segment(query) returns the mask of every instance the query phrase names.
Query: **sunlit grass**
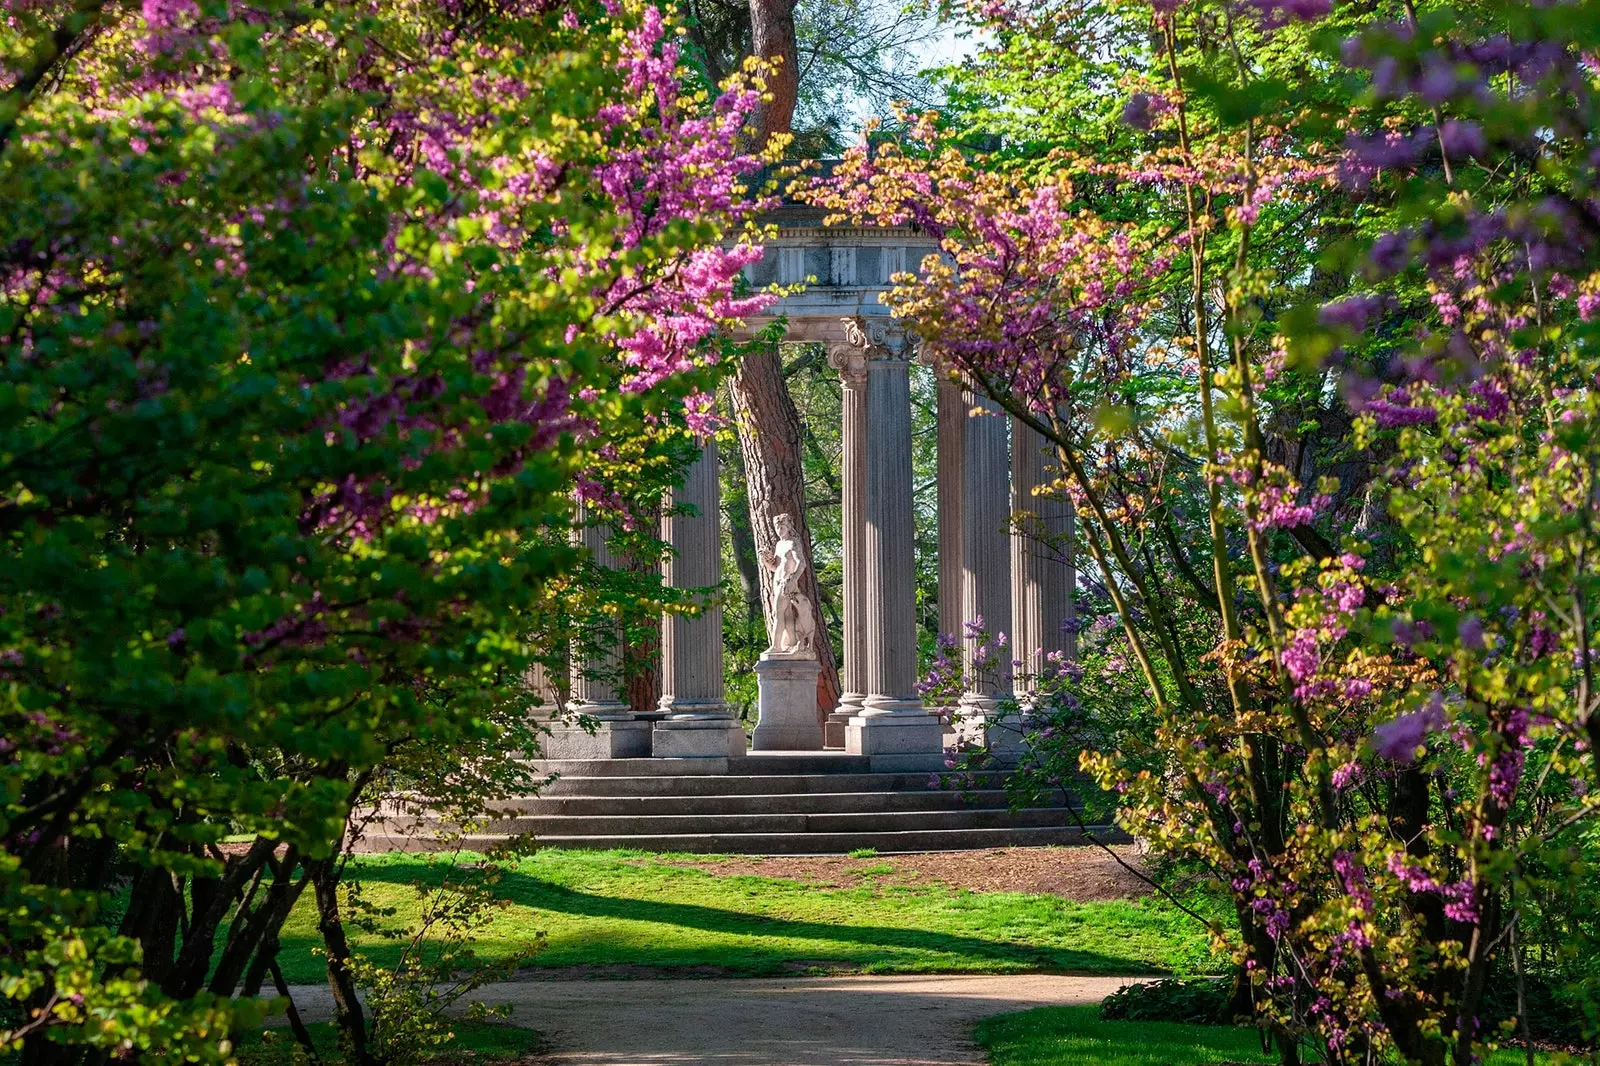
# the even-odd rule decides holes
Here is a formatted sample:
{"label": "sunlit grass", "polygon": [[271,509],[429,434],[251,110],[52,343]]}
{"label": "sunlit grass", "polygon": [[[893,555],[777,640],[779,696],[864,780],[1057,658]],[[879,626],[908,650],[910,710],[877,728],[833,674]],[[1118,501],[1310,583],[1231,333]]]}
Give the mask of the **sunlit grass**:
{"label": "sunlit grass", "polygon": [[[976,1026],[975,1037],[991,1056],[991,1066],[1220,1066],[1224,1064],[1271,1064],[1280,1061],[1274,1053],[1262,1050],[1260,1035],[1255,1029],[1142,1021],[1102,1021],[1098,1005],[1043,1008],[989,1018]],[[1503,1049],[1488,1058],[1489,1066],[1517,1066],[1526,1062],[1524,1051]],[[1535,1055],[1536,1066],[1560,1066],[1589,1060],[1542,1054]]]}
{"label": "sunlit grass", "polygon": [[[892,884],[892,855],[867,872],[883,874],[851,887],[827,888],[788,880],[750,876],[724,877],[670,863],[699,857],[549,850],[524,859],[499,883],[498,894],[511,903],[475,941],[479,955],[490,962],[512,958],[544,942],[531,965],[544,968],[580,966],[685,971],[698,967],[738,976],[770,975],[808,970],[912,973],[1041,971],[1122,974],[1202,972],[1216,965],[1199,924],[1158,900],[1075,902],[1048,895],[967,891],[936,884]],[[447,867],[415,855],[360,857],[349,870],[368,900],[394,910],[384,926],[399,929],[415,921],[419,908],[413,882],[437,882]],[[284,930],[282,963],[288,980],[297,983],[323,980],[314,915],[308,900],[301,902]],[[394,958],[399,946],[370,932],[353,930],[356,948],[381,963]]]}

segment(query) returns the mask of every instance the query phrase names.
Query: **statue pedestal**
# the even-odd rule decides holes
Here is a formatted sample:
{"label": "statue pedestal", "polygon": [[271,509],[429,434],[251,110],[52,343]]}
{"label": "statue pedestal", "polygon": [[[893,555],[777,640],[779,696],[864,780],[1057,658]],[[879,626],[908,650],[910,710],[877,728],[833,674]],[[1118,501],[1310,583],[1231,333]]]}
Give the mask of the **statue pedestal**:
{"label": "statue pedestal", "polygon": [[758,681],[758,722],[753,734],[751,750],[820,750],[823,746],[823,736],[817,713],[817,682],[821,664],[814,658],[789,658],[764,652],[755,667]]}

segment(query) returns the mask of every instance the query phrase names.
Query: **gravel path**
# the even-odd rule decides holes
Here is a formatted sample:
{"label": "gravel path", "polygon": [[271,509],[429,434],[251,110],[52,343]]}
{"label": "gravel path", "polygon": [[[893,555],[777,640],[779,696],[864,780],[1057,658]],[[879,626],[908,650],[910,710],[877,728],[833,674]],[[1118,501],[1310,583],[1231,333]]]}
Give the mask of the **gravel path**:
{"label": "gravel path", "polygon": [[[751,979],[506,982],[487,986],[475,997],[492,1004],[512,1003],[514,1022],[541,1030],[551,1042],[548,1054],[536,1060],[542,1066],[645,1066],[704,1064],[719,1066],[982,1066],[985,1057],[971,1039],[972,1024],[988,1016],[1042,1006],[1096,1002],[1134,979],[1027,974],[1021,975],[838,976],[785,979]],[[295,987],[294,1001],[312,1021],[328,1018],[331,1003],[325,985]]]}

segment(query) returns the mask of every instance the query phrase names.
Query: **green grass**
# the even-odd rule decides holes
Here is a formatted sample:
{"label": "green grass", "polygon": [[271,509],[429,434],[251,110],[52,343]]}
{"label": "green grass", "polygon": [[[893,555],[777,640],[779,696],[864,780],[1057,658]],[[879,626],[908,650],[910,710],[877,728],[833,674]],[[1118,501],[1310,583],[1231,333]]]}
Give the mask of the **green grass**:
{"label": "green grass", "polygon": [[[602,966],[687,971],[698,967],[738,976],[772,975],[807,970],[882,972],[1070,972],[1123,974],[1203,972],[1214,965],[1203,929],[1171,907],[1153,900],[1076,903],[1051,896],[957,890],[938,885],[899,885],[870,880],[849,888],[823,888],[788,880],[747,876],[726,877],[668,864],[699,857],[551,850],[523,859],[501,882],[498,892],[511,903],[477,941],[478,954],[490,961],[509,959],[546,937],[533,967]],[[349,871],[372,902],[396,909],[389,927],[406,927],[417,913],[413,880],[437,880],[441,868],[413,855],[361,857]],[[310,901],[303,901],[284,928],[282,964],[290,982],[309,983],[325,979],[322,963],[310,950],[319,943]],[[352,929],[357,949],[380,963],[393,959],[398,946],[371,933]],[[872,871],[892,872],[891,856]]]}
{"label": "green grass", "polygon": [[[1256,1029],[1141,1021],[1102,1021],[1098,1006],[1049,1007],[993,1017],[977,1024],[975,1038],[990,1054],[991,1066],[1215,1066],[1222,1063],[1271,1064],[1279,1061],[1274,1053],[1263,1053]],[[1488,1058],[1489,1066],[1521,1066],[1526,1060],[1523,1051],[1503,1048]],[[1551,1066],[1572,1060],[1542,1053],[1535,1055],[1539,1066]]]}
{"label": "green grass", "polygon": [[1102,1021],[1098,1005],[1043,1008],[986,1019],[975,1028],[976,1041],[990,1053],[992,1066],[1210,1066],[1221,1063],[1276,1063],[1276,1056],[1261,1051],[1259,1035],[1252,1029],[1138,1021]]}
{"label": "green grass", "polygon": [[[454,1038],[434,1055],[422,1061],[441,1063],[488,1063],[505,1062],[523,1057],[539,1049],[544,1043],[541,1034],[534,1030],[507,1024],[461,1020],[451,1023]],[[239,1066],[293,1066],[298,1045],[288,1028],[279,1027],[244,1034],[238,1041]],[[323,1063],[341,1062],[337,1031],[331,1023],[324,1022],[307,1026]]]}

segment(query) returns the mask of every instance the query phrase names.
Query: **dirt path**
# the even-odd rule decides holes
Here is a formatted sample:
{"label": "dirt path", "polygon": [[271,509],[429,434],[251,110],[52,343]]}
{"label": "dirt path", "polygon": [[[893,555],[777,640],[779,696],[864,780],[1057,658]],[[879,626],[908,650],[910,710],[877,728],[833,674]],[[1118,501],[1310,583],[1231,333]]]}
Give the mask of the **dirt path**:
{"label": "dirt path", "polygon": [[[511,1003],[514,1022],[539,1029],[552,1045],[540,1066],[686,1066],[713,1062],[717,1066],[981,1066],[986,1059],[971,1039],[972,1024],[988,1016],[1042,1006],[1096,1002],[1133,979],[1036,975],[847,976],[787,979],[753,979],[511,982],[487,986],[477,997],[488,1003]],[[294,1000],[312,1021],[328,1018],[331,1007],[325,986],[295,987]]]}
{"label": "dirt path", "polygon": [[[1097,847],[1017,847],[968,851],[897,854],[859,858],[840,856],[737,856],[700,860],[674,860],[669,863],[724,876],[749,875],[789,879],[824,887],[852,887],[870,876],[879,884],[912,884],[937,882],[974,891],[1001,891],[1056,895],[1079,901],[1137,898],[1150,894],[1150,886],[1121,863],[1143,870],[1143,860],[1132,845],[1112,845],[1116,858]],[[641,863],[663,861],[654,858],[635,860]]]}

